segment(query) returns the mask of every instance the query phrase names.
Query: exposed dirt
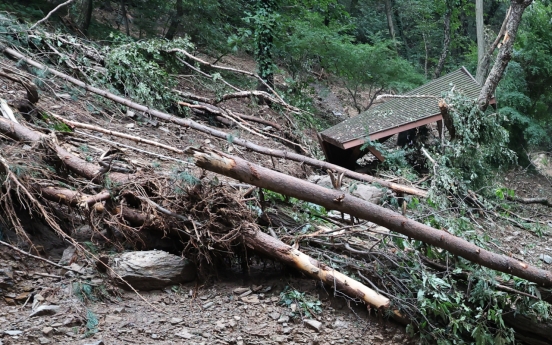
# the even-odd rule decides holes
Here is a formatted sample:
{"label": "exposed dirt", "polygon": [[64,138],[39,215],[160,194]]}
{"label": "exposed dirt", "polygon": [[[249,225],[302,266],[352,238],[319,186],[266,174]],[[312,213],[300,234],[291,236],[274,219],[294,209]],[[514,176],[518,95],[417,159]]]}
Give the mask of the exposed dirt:
{"label": "exposed dirt", "polygon": [[[141,292],[141,296],[112,287],[95,270],[88,268],[85,275],[78,277],[39,261],[31,259],[7,249],[0,254],[0,267],[13,270],[13,286],[4,291],[0,311],[0,343],[5,345],[18,344],[94,344],[101,339],[106,344],[354,344],[404,344],[408,342],[403,329],[393,323],[370,315],[366,309],[343,297],[333,297],[330,292],[309,279],[296,278],[278,265],[258,266],[251,269],[251,274],[245,283],[240,272],[226,272],[214,284],[199,286],[193,283],[159,291]],[[287,286],[306,293],[310,299],[322,301],[322,312],[310,318],[299,314],[305,312],[296,309],[296,317],[292,316],[293,306],[286,306],[281,303],[280,294]],[[34,303],[40,305],[56,305],[60,307],[56,314],[30,317]],[[84,304],[75,286],[80,283],[87,283],[95,286],[93,297],[98,300],[85,299]],[[86,318],[90,319],[91,314],[99,321],[96,333],[87,334]],[[245,298],[240,298],[238,288],[248,287],[256,291]],[[322,325],[318,331],[301,320],[318,320]],[[7,335],[4,331],[22,331],[19,335]]]}

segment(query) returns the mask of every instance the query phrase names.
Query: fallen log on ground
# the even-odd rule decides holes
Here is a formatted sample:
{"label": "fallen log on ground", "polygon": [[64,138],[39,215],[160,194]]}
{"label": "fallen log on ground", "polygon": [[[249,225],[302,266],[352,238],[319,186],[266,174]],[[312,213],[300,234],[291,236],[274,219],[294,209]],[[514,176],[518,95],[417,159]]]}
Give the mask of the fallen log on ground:
{"label": "fallen log on ground", "polygon": [[[26,57],[20,53],[4,46],[0,46],[0,51],[11,56],[24,61],[30,65],[39,69],[48,71],[54,75],[80,87],[118,103],[122,104],[130,108],[146,113],[163,120],[171,122],[226,140],[231,136],[228,133],[203,125],[189,119],[181,118],[141,105],[98,88],[92,86],[58,71],[47,67],[44,65]],[[245,147],[255,152],[281,158],[288,159],[323,169],[325,171],[329,169],[341,173],[350,178],[371,183],[375,183],[395,191],[423,197],[427,197],[427,192],[418,188],[398,184],[379,179],[372,176],[355,172],[336,165],[299,154],[282,150],[277,150],[262,146],[246,140],[234,137],[232,143],[238,145]]]}
{"label": "fallen log on ground", "polygon": [[[101,167],[77,157],[58,145],[52,144],[51,146],[64,165],[79,175],[94,181],[102,178],[104,172]],[[12,122],[4,118],[0,118],[0,132],[13,139],[24,142],[35,143],[45,140],[52,139],[46,135],[28,128],[20,124]],[[109,176],[112,181],[119,183],[125,183],[133,181],[136,177],[132,175],[116,172],[110,172]]]}
{"label": "fallen log on ground", "polygon": [[[352,297],[361,299],[373,307],[387,309],[390,304],[389,299],[381,295],[357,281],[344,275],[274,238],[259,231],[257,231],[250,235],[246,236],[246,244],[254,250],[298,269],[312,277],[318,279]],[[96,195],[87,195],[79,192],[61,188],[37,186],[37,190],[42,197],[48,200],[71,206],[88,207],[111,198],[111,192],[102,192]],[[89,163],[75,156],[58,146],[53,146],[54,150],[58,153],[63,162],[68,163],[69,168],[79,175],[93,180],[97,175],[98,168],[95,164]],[[47,137],[47,136],[29,129],[22,125],[10,122],[4,119],[0,119],[0,130],[16,140],[36,142]],[[110,210],[113,215],[118,215],[134,226],[142,226],[154,223],[147,214],[143,214],[134,209],[115,207]],[[118,173],[113,181],[128,182],[133,178],[128,175]],[[168,231],[174,235],[179,233],[176,231]]]}
{"label": "fallen log on ground", "polygon": [[552,272],[535,267],[506,256],[493,253],[451,234],[446,231],[436,229],[407,218],[392,211],[342,192],[325,188],[306,181],[283,174],[260,166],[244,160],[240,158],[204,148],[198,149],[190,147],[187,151],[194,154],[197,166],[253,185],[323,206],[329,210],[337,210],[360,219],[364,219],[423,242],[446,250],[465,259],[500,272],[511,274],[546,287],[552,287]]}
{"label": "fallen log on ground", "polygon": [[256,252],[275,259],[290,266],[298,269],[313,278],[321,281],[335,289],[340,291],[351,297],[360,299],[372,306],[385,309],[389,307],[390,303],[389,299],[380,294],[361,283],[312,258],[271,236],[260,231],[256,231],[255,233],[244,236],[245,244]]}
{"label": "fallen log on ground", "polygon": [[516,196],[512,197],[511,196],[507,196],[508,201],[509,200],[514,201],[525,204],[541,204],[550,207],[552,207],[552,202],[547,199],[546,197],[528,198],[524,198]]}

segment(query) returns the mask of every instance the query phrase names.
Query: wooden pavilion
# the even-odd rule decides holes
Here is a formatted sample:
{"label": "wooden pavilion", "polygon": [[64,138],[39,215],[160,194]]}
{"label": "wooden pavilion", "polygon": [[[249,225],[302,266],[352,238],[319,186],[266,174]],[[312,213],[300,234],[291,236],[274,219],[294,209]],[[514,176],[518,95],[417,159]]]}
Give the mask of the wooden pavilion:
{"label": "wooden pavilion", "polygon": [[[405,132],[415,128],[437,122],[438,126],[442,127],[442,116],[439,109],[437,99],[428,97],[407,97],[403,98],[392,98],[383,104],[372,107],[368,110],[354,117],[348,119],[319,133],[319,140],[326,157],[327,161],[348,168],[353,168],[357,160],[369,151],[373,153],[380,161],[384,159],[378,151],[372,148],[365,150],[360,149],[367,139],[382,142],[397,134]],[[443,93],[449,91],[453,88],[471,98],[477,98],[482,88],[464,66],[463,67],[455,71],[432,81],[403,95],[408,96],[419,95],[441,97]]]}

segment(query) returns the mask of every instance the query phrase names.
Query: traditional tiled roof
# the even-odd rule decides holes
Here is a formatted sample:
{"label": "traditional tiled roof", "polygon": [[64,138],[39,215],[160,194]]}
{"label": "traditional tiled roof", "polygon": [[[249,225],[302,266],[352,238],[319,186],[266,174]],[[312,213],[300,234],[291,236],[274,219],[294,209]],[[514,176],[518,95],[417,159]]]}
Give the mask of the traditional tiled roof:
{"label": "traditional tiled roof", "polygon": [[[354,117],[348,119],[322,132],[322,138],[327,137],[342,144],[357,139],[365,137],[367,132],[371,135],[390,129],[403,126],[436,115],[440,113],[437,100],[433,98],[391,98],[390,100],[380,105],[372,107],[368,110]],[[455,71],[432,81],[403,95],[425,95],[441,97],[443,92],[447,92],[454,87],[456,92],[460,92],[468,97],[477,98],[482,88],[466,69],[463,67]]]}

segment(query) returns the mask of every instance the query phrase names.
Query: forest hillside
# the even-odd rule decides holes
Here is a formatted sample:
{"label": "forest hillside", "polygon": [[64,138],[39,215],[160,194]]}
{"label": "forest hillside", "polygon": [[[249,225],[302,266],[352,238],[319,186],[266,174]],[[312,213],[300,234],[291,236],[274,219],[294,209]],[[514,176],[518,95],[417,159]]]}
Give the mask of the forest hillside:
{"label": "forest hillside", "polygon": [[[0,344],[405,344],[552,344],[552,74],[552,5],[547,1],[420,0],[350,1],[233,0],[207,1],[5,0],[0,7]],[[375,140],[366,122],[353,129],[362,134],[354,158],[347,166],[329,156],[319,133],[369,112],[388,122],[392,114],[377,111],[396,99],[424,99],[441,119]],[[451,83],[439,95],[417,94],[416,89],[460,69],[466,72],[478,93],[473,98]]]}

